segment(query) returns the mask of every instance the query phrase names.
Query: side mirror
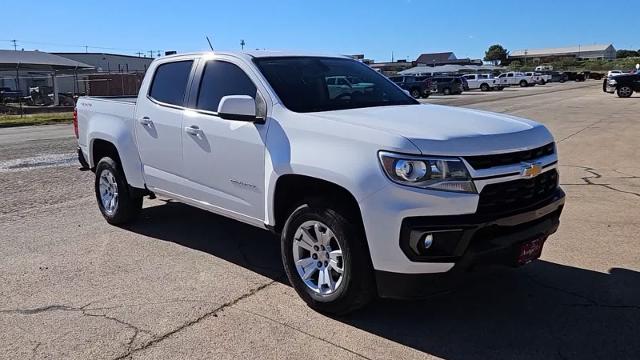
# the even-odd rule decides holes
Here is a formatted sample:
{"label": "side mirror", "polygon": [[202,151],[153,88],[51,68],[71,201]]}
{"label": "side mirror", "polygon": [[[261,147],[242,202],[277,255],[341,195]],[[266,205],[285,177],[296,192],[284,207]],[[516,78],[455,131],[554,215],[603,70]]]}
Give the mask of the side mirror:
{"label": "side mirror", "polygon": [[255,99],[247,95],[231,95],[227,96],[224,96],[220,101],[218,109],[218,116],[224,119],[252,122],[259,121],[256,114],[256,103]]}
{"label": "side mirror", "polygon": [[403,88],[403,92],[408,96],[411,96],[410,92],[408,90],[404,90]]}

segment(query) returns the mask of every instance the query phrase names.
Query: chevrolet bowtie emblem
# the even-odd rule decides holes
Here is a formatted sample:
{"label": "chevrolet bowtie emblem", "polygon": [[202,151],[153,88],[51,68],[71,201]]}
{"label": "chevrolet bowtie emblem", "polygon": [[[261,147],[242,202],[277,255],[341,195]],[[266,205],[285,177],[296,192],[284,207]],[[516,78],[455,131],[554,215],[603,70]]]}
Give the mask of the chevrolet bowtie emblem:
{"label": "chevrolet bowtie emblem", "polygon": [[521,176],[525,178],[532,178],[538,175],[542,172],[542,167],[540,163],[522,163],[521,168]]}

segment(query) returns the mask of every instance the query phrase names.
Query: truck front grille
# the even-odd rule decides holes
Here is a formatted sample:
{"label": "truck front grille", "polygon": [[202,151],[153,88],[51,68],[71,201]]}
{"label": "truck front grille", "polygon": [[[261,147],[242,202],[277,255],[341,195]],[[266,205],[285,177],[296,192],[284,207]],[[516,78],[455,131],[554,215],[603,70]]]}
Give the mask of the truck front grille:
{"label": "truck front grille", "polygon": [[476,170],[489,168],[497,166],[516,164],[525,161],[529,161],[544,156],[550,155],[554,153],[555,149],[554,142],[534,149],[522,151],[501,154],[477,156],[467,156],[463,158]]}
{"label": "truck front grille", "polygon": [[547,199],[554,194],[554,190],[558,187],[558,175],[557,170],[553,169],[543,173],[532,179],[520,179],[506,182],[489,184],[481,190],[477,212],[486,214],[489,213],[498,213],[525,208]]}

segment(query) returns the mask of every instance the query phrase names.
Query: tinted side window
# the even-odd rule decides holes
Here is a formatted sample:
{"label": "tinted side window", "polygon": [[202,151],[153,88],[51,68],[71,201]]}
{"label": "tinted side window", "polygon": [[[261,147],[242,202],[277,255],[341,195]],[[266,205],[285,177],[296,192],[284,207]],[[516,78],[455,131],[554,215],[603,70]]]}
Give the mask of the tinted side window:
{"label": "tinted side window", "polygon": [[183,105],[187,84],[193,61],[179,61],[160,65],[156,70],[149,93],[150,97],[158,101],[165,103],[182,106]]}
{"label": "tinted side window", "polygon": [[219,103],[222,97],[230,95],[246,95],[256,98],[256,87],[244,71],[237,66],[231,63],[222,61],[209,61],[206,65],[204,70],[197,101],[196,107],[199,109],[217,112]]}

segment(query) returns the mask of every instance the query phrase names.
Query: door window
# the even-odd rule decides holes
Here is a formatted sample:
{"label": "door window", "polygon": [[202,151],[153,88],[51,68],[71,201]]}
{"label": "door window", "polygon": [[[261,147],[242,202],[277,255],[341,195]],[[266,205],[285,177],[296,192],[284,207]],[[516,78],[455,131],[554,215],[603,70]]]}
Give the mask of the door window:
{"label": "door window", "polygon": [[149,95],[153,99],[163,103],[181,106],[183,105],[188,81],[193,61],[180,61],[178,62],[166,63],[158,66],[155,72],[153,80],[150,88]]}
{"label": "door window", "polygon": [[206,64],[203,74],[196,105],[197,109],[205,110],[213,112],[217,112],[220,101],[224,96],[233,95],[247,95],[255,98],[257,89],[255,85],[242,69],[231,63],[223,61],[211,61]]}

